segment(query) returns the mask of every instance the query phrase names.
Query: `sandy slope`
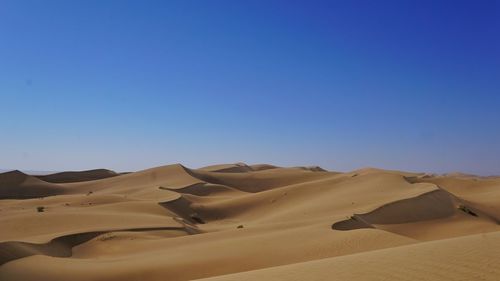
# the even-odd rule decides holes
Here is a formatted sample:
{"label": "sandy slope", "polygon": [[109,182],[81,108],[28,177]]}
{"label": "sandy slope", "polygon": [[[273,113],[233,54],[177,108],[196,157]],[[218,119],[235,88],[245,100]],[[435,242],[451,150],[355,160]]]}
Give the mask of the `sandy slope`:
{"label": "sandy slope", "polygon": [[328,172],[318,167],[282,168],[264,164],[252,165],[237,163],[211,166],[199,169],[190,169],[178,164],[159,167],[132,173],[119,175],[106,170],[62,173],[41,177],[30,176],[17,171],[0,174],[0,280],[188,280],[212,277],[217,280],[497,280],[500,273],[493,264],[500,264],[500,179],[457,174],[440,176],[374,169],[362,169],[347,173]]}
{"label": "sandy slope", "polygon": [[451,239],[441,240],[405,246],[384,249],[356,254],[330,258],[240,273],[218,277],[203,279],[207,281],[252,280],[397,280],[461,280],[465,281],[472,280],[497,280],[500,275],[499,259],[500,253],[500,232],[495,232]]}

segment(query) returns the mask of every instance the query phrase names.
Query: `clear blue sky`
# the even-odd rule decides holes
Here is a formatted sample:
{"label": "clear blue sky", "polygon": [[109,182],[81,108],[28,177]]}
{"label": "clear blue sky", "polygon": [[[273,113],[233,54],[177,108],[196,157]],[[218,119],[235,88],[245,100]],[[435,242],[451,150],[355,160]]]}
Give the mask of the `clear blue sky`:
{"label": "clear blue sky", "polygon": [[227,162],[270,163],[280,165],[319,165],[332,170],[349,170],[367,166],[396,169],[436,172],[460,171],[482,174],[500,174],[500,1],[494,1],[233,1],[39,1],[1,0],[0,5],[0,168],[43,170],[85,169],[102,167],[120,170],[135,170],[163,164],[179,162],[191,167]]}

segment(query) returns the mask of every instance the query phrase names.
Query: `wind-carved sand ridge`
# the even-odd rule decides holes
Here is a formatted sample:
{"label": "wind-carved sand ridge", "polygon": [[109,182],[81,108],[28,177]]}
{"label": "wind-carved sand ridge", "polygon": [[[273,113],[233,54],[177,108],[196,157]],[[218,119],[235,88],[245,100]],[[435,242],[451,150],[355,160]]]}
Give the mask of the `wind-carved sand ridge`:
{"label": "wind-carved sand ridge", "polygon": [[434,175],[375,169],[363,169],[345,173],[327,171],[319,167],[283,168],[265,164],[253,165],[238,163],[191,169],[178,164],[165,166],[124,174],[102,169],[77,172],[66,172],[43,176],[31,176],[15,170],[0,175],[0,280],[190,280],[207,278],[211,280],[487,280],[498,280],[500,259],[500,178],[458,174]]}

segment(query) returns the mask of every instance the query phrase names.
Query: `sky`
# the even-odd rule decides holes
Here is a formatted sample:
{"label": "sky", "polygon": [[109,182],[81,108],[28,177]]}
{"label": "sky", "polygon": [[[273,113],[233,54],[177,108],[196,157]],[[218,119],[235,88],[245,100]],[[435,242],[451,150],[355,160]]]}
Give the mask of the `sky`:
{"label": "sky", "polygon": [[130,171],[178,162],[193,168],[216,163],[267,163],[284,166],[318,165],[330,170],[347,171],[368,166],[391,169],[440,173],[458,171],[483,175],[500,174],[500,1],[416,1],[292,1],[181,0],[177,1],[48,1],[0,0],[0,168],[53,171],[101,168]]}

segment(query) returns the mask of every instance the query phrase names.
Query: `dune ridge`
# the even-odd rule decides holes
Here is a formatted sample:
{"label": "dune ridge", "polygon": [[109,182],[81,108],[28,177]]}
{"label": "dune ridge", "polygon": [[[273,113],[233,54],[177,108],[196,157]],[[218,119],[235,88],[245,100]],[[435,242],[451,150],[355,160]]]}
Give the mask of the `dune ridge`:
{"label": "dune ridge", "polygon": [[35,176],[44,181],[54,183],[65,183],[86,181],[97,180],[116,176],[119,174],[111,170],[103,169],[92,169],[94,170],[78,171],[74,171],[62,172],[45,175]]}
{"label": "dune ridge", "polygon": [[39,179],[33,176],[28,175],[18,170],[0,173],[0,199],[23,199],[41,197],[50,196],[64,193],[64,188],[56,184],[52,184]]}

